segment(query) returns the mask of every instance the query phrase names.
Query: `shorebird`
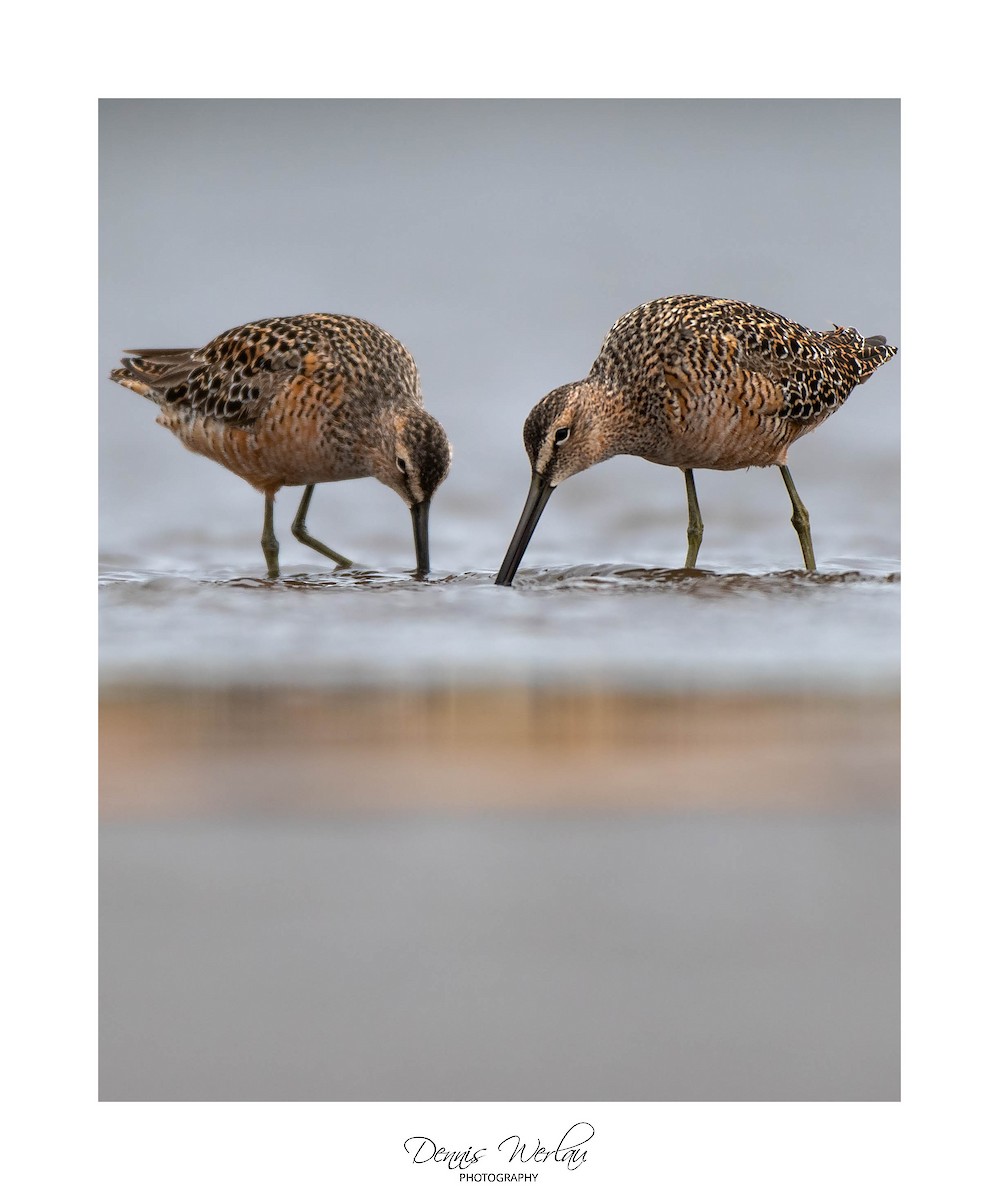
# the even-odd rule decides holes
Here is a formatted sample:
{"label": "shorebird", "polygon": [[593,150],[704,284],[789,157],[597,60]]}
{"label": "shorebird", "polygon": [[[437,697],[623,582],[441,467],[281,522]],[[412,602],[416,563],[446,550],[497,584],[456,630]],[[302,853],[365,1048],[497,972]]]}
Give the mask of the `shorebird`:
{"label": "shorebird", "polygon": [[451,449],[441,424],[424,410],[416,364],[403,345],[379,327],[357,317],[314,313],[255,321],[224,332],[200,349],[130,350],[110,378],[160,405],[157,422],[173,432],[188,449],[218,462],[263,493],[265,502],[261,543],[270,579],[279,577],[278,545],[273,526],[274,496],[282,486],[306,486],[291,529],[296,539],[346,568],[352,562],[307,532],[306,516],[316,484],[372,476],[395,491],[411,509],[418,574],[429,572],[429,505],[450,467]]}
{"label": "shorebird", "polygon": [[898,352],[882,336],[864,337],[851,327],[816,332],[769,311],[744,302],[691,295],[654,299],[621,316],[611,328],[586,379],[555,388],[532,409],[524,424],[524,441],[533,472],[527,501],[495,583],[510,585],[539,519],[556,486],[584,469],[623,453],[684,471],[688,506],[686,570],[695,566],[704,531],[693,476],[694,469],[728,470],[778,465],[792,504],[791,522],[797,532],[806,570],[816,570],[809,519],[786,464],[787,447],[839,409],[853,389]]}

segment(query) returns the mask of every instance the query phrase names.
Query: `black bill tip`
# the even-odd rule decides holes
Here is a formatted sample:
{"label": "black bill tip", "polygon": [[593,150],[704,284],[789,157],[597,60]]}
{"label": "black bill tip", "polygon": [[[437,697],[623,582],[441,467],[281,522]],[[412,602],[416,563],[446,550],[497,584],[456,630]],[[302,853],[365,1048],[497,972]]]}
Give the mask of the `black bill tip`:
{"label": "black bill tip", "polygon": [[430,500],[425,500],[411,506],[416,556],[416,574],[422,576],[427,575],[430,571],[429,536],[429,520]]}
{"label": "black bill tip", "polygon": [[554,488],[535,473],[532,478],[527,500],[522,514],[505,557],[495,580],[496,585],[510,587],[537,524]]}

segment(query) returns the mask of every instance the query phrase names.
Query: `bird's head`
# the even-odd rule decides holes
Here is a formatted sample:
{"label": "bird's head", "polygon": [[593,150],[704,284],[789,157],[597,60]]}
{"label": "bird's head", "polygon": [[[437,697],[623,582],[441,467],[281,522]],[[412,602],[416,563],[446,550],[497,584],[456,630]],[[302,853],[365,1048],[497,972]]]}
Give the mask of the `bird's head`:
{"label": "bird's head", "polygon": [[609,396],[601,384],[593,379],[561,386],[549,393],[532,409],[524,424],[524,443],[532,469],[532,479],[527,502],[496,581],[500,586],[511,583],[543,510],[556,486],[572,476],[621,452],[622,448],[615,437],[615,424]]}
{"label": "bird's head", "polygon": [[525,422],[523,431],[524,443],[533,472],[552,488],[574,475],[610,457],[615,453],[601,402],[602,392],[592,380],[562,386],[549,393],[532,409]]}
{"label": "bird's head", "polygon": [[451,464],[451,448],[443,427],[434,417],[417,405],[408,405],[391,413],[388,420],[384,442],[375,457],[372,472],[376,478],[397,493],[412,511],[418,573],[429,573],[429,507],[434,494],[447,475]]}

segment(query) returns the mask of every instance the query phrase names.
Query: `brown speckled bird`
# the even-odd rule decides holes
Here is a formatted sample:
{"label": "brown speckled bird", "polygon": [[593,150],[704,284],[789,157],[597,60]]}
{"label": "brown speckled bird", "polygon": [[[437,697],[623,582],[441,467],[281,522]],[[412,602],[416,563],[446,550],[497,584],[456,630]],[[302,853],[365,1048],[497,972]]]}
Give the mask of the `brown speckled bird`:
{"label": "brown speckled bird", "polygon": [[416,364],[404,346],[379,327],[357,317],[316,313],[250,322],[221,334],[201,349],[132,350],[110,378],[160,405],[158,420],[190,449],[225,466],[265,495],[262,543],[269,579],[279,576],[278,546],[273,527],[273,497],[281,487],[306,485],[292,528],[296,539],[345,567],[352,562],[307,533],[305,520],[315,484],[373,476],[401,496],[412,511],[418,573],[429,572],[429,505],[450,466],[451,452],[443,427],[424,410]]}
{"label": "brown speckled bird", "polygon": [[495,583],[510,585],[553,488],[576,473],[619,454],[635,455],[657,464],[681,468],[685,476],[689,513],[686,569],[695,567],[703,530],[693,477],[695,467],[722,470],[778,465],[792,503],[792,523],[798,535],[806,569],[816,570],[808,517],[786,466],[787,447],[839,409],[853,389],[898,352],[880,336],[866,338],[850,327],[815,332],[764,309],[739,301],[684,295],[651,300],[624,315],[613,324],[586,379],[557,388],[535,405],[524,425],[524,442],[533,471],[528,500]]}

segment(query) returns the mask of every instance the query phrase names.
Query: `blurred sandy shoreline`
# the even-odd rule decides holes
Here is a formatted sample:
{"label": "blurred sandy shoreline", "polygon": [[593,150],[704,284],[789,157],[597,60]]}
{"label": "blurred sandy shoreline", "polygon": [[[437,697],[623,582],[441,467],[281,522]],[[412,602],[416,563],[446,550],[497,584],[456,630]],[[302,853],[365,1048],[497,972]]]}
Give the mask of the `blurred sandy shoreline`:
{"label": "blurred sandy shoreline", "polygon": [[899,701],[897,695],[651,694],[618,691],[511,687],[476,690],[372,690],[105,688],[100,702],[101,816],[110,819],[211,815],[370,814],[414,811],[731,810],[896,808],[899,789]]}

